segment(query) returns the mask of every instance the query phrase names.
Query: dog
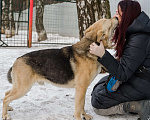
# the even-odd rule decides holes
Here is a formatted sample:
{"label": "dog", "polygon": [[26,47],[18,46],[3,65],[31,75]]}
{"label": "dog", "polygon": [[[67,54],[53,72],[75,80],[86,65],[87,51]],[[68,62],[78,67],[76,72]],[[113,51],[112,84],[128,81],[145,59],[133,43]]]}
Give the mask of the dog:
{"label": "dog", "polygon": [[31,52],[24,55],[16,59],[13,65],[8,72],[7,77],[9,82],[13,84],[12,89],[6,92],[3,101],[3,107],[2,118],[5,120],[11,119],[7,112],[9,110],[14,110],[9,105],[10,102],[24,96],[31,88],[35,82],[47,82],[59,87],[64,87],[75,88],[75,109],[74,116],[76,120],[82,120],[81,115],[82,115],[84,119],[89,120],[93,118],[84,111],[85,98],[86,90],[90,84],[99,73],[101,69],[101,64],[97,60],[97,56],[93,55],[89,53],[89,48],[90,44],[94,42],[98,42],[98,43],[102,40],[105,48],[110,48],[110,43],[109,43],[112,38],[115,29],[118,24],[118,20],[115,18],[110,19],[101,19],[96,22],[87,29],[84,36],[80,41],[75,44],[71,46],[64,47],[60,49],[47,49]]}

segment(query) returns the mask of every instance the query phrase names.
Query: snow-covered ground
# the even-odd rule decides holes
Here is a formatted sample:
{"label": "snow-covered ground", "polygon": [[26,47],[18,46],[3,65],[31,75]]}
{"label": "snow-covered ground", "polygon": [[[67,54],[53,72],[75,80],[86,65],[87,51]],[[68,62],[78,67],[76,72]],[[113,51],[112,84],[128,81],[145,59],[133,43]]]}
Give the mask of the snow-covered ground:
{"label": "snow-covered ground", "polygon": [[[75,89],[71,88],[62,88],[56,87],[50,84],[45,83],[45,85],[41,86],[36,83],[28,93],[23,97],[10,103],[10,107],[11,105],[15,111],[12,111],[8,112],[13,120],[74,120],[73,114],[74,112],[74,105]],[[2,113],[2,104],[5,92],[9,90],[9,88],[10,90],[12,85],[7,81],[6,75],[9,69],[12,65],[16,59],[18,57],[28,52],[35,50],[43,49],[48,48],[59,48],[64,46],[50,46],[48,47],[42,47],[22,48],[0,48],[0,100],[0,117]],[[102,77],[106,75],[106,73],[104,74],[99,74],[88,88],[87,90],[85,108],[86,112],[92,115],[93,116],[93,120],[136,120],[138,116],[136,115],[124,115],[104,116],[100,116],[95,114],[93,110],[90,102],[91,98],[91,93],[94,86]]]}

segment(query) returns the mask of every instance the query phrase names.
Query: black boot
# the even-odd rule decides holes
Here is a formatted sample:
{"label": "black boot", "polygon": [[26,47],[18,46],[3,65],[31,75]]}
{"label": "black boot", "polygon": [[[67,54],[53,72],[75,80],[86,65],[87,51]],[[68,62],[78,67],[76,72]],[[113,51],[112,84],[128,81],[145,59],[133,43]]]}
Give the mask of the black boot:
{"label": "black boot", "polygon": [[124,108],[125,112],[139,113],[137,114],[140,116],[140,120],[150,120],[150,100],[143,100],[141,101],[136,101],[128,102],[124,103]]}

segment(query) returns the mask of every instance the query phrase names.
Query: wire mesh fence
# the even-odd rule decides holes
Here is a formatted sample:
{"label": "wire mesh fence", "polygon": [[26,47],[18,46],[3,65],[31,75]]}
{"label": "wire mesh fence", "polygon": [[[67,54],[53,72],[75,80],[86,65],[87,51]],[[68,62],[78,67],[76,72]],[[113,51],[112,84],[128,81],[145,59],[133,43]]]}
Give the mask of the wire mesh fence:
{"label": "wire mesh fence", "polygon": [[28,23],[29,7],[29,0],[2,0],[1,5],[1,9],[2,13],[1,18],[1,41],[0,45],[3,46],[27,46],[28,34]]}
{"label": "wire mesh fence", "polygon": [[[73,0],[34,0],[33,15],[32,39],[32,46],[40,46],[52,44],[71,44],[75,43],[80,40],[79,39],[78,20],[76,5],[76,2]],[[1,5],[2,13],[1,20],[2,24],[1,31],[1,40],[0,45],[3,46],[27,46],[28,41],[29,11],[29,6],[30,0],[2,0],[2,7]]]}
{"label": "wire mesh fence", "polygon": [[[78,21],[76,5],[76,2],[74,1],[59,0],[43,1],[43,3],[37,0],[33,2],[35,2],[35,6],[33,10],[33,24],[32,45],[41,46],[39,45],[50,44],[72,44],[78,41],[79,40]],[[44,4],[44,10],[43,8],[39,8],[43,5],[41,4]],[[41,17],[43,14],[43,18]],[[41,20],[42,18],[43,20],[43,21]],[[43,23],[40,23],[41,22]],[[42,27],[39,27],[40,26]]]}

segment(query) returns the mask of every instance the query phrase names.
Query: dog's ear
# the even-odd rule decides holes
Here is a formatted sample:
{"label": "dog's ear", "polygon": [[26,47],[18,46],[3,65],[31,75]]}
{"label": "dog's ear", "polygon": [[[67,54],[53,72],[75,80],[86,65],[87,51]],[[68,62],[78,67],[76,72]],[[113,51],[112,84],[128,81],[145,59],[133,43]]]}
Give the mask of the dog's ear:
{"label": "dog's ear", "polygon": [[90,27],[85,30],[85,38],[89,39],[93,41],[96,41],[96,35],[97,37],[96,32],[93,28],[92,30],[93,25],[90,26]]}
{"label": "dog's ear", "polygon": [[104,39],[105,39],[105,32],[103,30],[99,30],[97,33],[97,42],[99,42]]}
{"label": "dog's ear", "polygon": [[[109,47],[108,46],[109,42],[108,44],[107,37],[107,32],[103,30],[104,31],[99,30],[97,33],[97,41],[99,44],[101,40],[102,41],[105,49]],[[110,46],[111,45],[109,45],[109,46]]]}

